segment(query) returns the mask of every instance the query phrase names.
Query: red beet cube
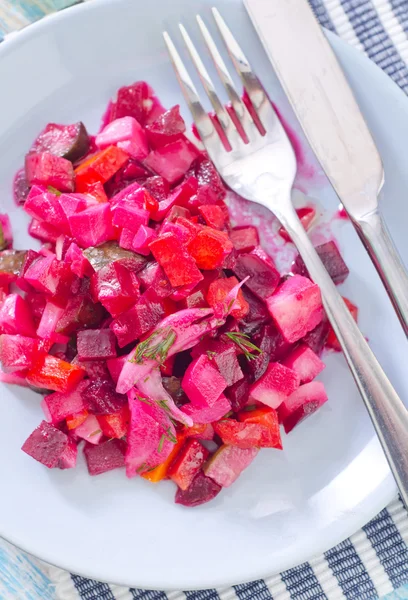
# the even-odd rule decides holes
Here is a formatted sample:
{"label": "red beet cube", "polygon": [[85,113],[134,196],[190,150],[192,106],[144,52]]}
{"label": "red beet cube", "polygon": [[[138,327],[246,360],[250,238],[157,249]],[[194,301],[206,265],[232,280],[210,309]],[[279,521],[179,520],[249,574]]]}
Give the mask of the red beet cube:
{"label": "red beet cube", "polygon": [[326,343],[331,326],[326,317],[324,317],[320,323],[311,331],[305,335],[302,341],[313,350],[315,354],[320,355]]}
{"label": "red beet cube", "polygon": [[299,376],[292,370],[278,363],[270,363],[264,375],[255,383],[250,387],[250,400],[259,402],[275,409],[299,387]]}
{"label": "red beet cube", "polygon": [[325,367],[325,365],[313,351],[312,349],[305,344],[301,344],[295,348],[283,362],[283,364],[297,373],[300,379],[300,383],[307,383],[313,380]]}
{"label": "red beet cube", "polygon": [[40,221],[44,221],[66,234],[70,236],[71,232],[67,217],[58,198],[55,194],[45,192],[39,195],[29,197],[24,206],[25,211],[34,218]]}
{"label": "red beet cube", "polygon": [[318,410],[328,399],[323,383],[316,381],[302,385],[288,398],[281,404],[278,410],[279,418],[283,425],[286,433],[288,433],[300,422]]}
{"label": "red beet cube", "polygon": [[140,81],[131,85],[120,88],[117,93],[116,101],[110,104],[108,118],[109,122],[119,118],[129,116],[133,117],[143,126],[157,119],[165,110],[161,105],[154,93],[153,89],[144,81]]}
{"label": "red beet cube", "polygon": [[85,459],[87,463],[88,471],[90,475],[98,475],[125,466],[125,460],[124,456],[126,451],[126,443],[121,440],[113,439],[97,445],[86,443],[84,450]]}
{"label": "red beet cube", "polygon": [[164,146],[152,151],[147,157],[144,162],[146,166],[162,177],[171,184],[175,183],[183,177],[191,165],[193,161],[197,158],[198,152],[191,143],[187,143],[187,139],[179,139]]}
{"label": "red beet cube", "polygon": [[59,231],[51,225],[47,223],[43,222],[33,219],[30,224],[28,228],[28,232],[30,236],[43,242],[55,243],[59,235]]}
{"label": "red beet cube", "polygon": [[134,273],[117,261],[103,268],[93,275],[91,280],[92,290],[92,294],[95,301],[99,301],[110,313],[114,317],[119,315],[129,309],[138,299],[140,295],[138,279]]}
{"label": "red beet cube", "polygon": [[249,396],[250,388],[250,383],[248,378],[243,378],[238,381],[231,386],[226,389],[225,393],[231,403],[232,410],[235,412],[239,412],[241,410],[247,405]]}
{"label": "red beet cube", "polygon": [[157,237],[157,233],[152,228],[142,225],[141,225],[138,230],[132,241],[132,249],[136,252],[145,256],[147,256],[150,254],[150,250],[149,246]]}
{"label": "red beet cube", "polygon": [[160,115],[157,120],[146,126],[146,132],[148,141],[152,148],[156,148],[164,146],[183,137],[186,127],[185,123],[180,114],[180,108],[178,104],[169,110]]}
{"label": "red beet cube", "polygon": [[[336,285],[337,284],[343,283],[349,275],[349,270],[342,257],[337,246],[334,241],[331,241],[318,246],[315,248],[326,269]],[[292,272],[308,277],[309,275],[305,265],[299,254],[293,263]]]}
{"label": "red beet cube", "polygon": [[78,386],[69,392],[65,393],[56,393],[45,395],[41,405],[47,421],[57,424],[59,423],[71,415],[84,411],[86,407],[81,394],[83,390],[87,387],[88,383],[87,381],[81,381]]}
{"label": "red beet cube", "polygon": [[31,311],[29,306],[26,300],[17,294],[9,294],[1,304],[0,307],[0,331],[9,334],[20,334],[29,337],[36,337],[36,332]]}
{"label": "red beet cube", "polygon": [[[239,283],[236,277],[229,277],[231,278],[218,279],[210,284],[206,297],[208,304],[214,308],[224,301],[229,292]],[[231,316],[238,320],[240,320],[248,314],[249,306],[244,297],[242,290],[239,290],[237,300],[238,307],[233,309],[231,312]]]}
{"label": "red beet cube", "polygon": [[118,204],[113,210],[113,224],[118,227],[124,227],[132,231],[136,234],[140,227],[140,226],[148,224],[149,216],[150,213],[145,209],[123,204]]}
{"label": "red beet cube", "polygon": [[25,168],[27,180],[30,185],[38,185],[51,186],[62,192],[73,192],[75,188],[74,177],[74,172],[72,164],[69,160],[52,154],[48,152],[43,152],[39,153],[31,153],[26,156],[25,161]]}
{"label": "red beet cube", "polygon": [[90,380],[87,387],[82,390],[81,395],[86,407],[87,407],[96,415],[104,415],[118,413],[127,403],[127,397],[116,392],[114,384],[111,380],[100,379]]}
{"label": "red beet cube", "polygon": [[19,335],[10,335],[4,334],[0,336],[0,362],[4,372],[12,372],[30,368],[33,364],[38,352],[38,344],[35,339]]}
{"label": "red beet cube", "polygon": [[187,285],[201,281],[203,277],[192,258],[185,248],[181,246],[179,241],[175,235],[171,233],[167,233],[157,239],[150,244],[150,248],[157,262],[161,265],[172,285],[176,287],[178,286]]}
{"label": "red beet cube", "polygon": [[272,296],[268,297],[266,302],[270,313],[277,326],[286,340],[291,343],[296,342],[319,324],[323,318],[324,311],[321,299],[321,295],[319,287],[308,279],[299,275],[296,275],[287,279]]}
{"label": "red beet cube", "polygon": [[138,302],[130,309],[123,313],[112,322],[110,326],[118,341],[119,346],[123,347],[148,333],[154,327],[165,317],[165,311],[163,305],[159,300],[151,300],[143,295]]}
{"label": "red beet cube", "polygon": [[176,494],[175,501],[178,504],[188,507],[198,506],[210,501],[218,495],[222,488],[210,478],[205,476],[203,472],[199,472],[187,490],[178,489]]}
{"label": "red beet cube", "polygon": [[215,353],[212,357],[217,366],[219,371],[226,381],[228,386],[231,386],[243,378],[244,376],[237,358],[236,349],[234,345],[219,343],[217,349],[214,350]]}
{"label": "red beet cube", "polygon": [[209,451],[195,439],[188,439],[183,446],[171,464],[168,470],[168,476],[177,484],[180,489],[185,490],[190,486],[195,476],[197,475],[205,461],[209,455]]}
{"label": "red beet cube", "polygon": [[207,270],[212,270],[221,266],[227,256],[231,253],[233,246],[227,234],[209,227],[205,227],[199,231],[194,239],[190,244],[188,249],[200,269]]}
{"label": "red beet cube", "polygon": [[[326,345],[339,353],[341,350],[341,346],[333,329],[329,324],[329,330],[327,338]],[[357,323],[358,317],[358,307],[349,300],[343,296],[343,299],[346,305],[354,319]]]}
{"label": "red beet cube", "polygon": [[223,207],[219,205],[201,205],[198,209],[199,214],[202,216],[206,224],[210,227],[216,229],[223,229],[225,225],[227,218],[227,214]]}
{"label": "red beet cube", "polygon": [[108,329],[98,329],[94,330],[89,330],[79,331],[77,337],[77,347],[79,360],[84,361],[107,359],[116,357],[116,338],[112,331]]}
{"label": "red beet cube", "polygon": [[144,295],[150,299],[161,299],[169,297],[174,291],[169,280],[161,266],[156,262],[149,262],[146,266],[138,275],[141,286],[144,291]]}
{"label": "red beet cube", "polygon": [[211,407],[198,407],[192,404],[185,404],[182,409],[188,416],[190,416],[195,424],[207,424],[215,422],[224,417],[231,409],[231,404],[224,394],[223,393]]}
{"label": "red beet cube", "polygon": [[233,228],[230,232],[229,236],[232,243],[234,247],[237,252],[242,253],[249,253],[253,250],[259,245],[259,237],[257,228],[252,226],[245,226],[243,227],[239,227]]}
{"label": "red beet cube", "polygon": [[259,450],[258,448],[239,448],[235,446],[225,445],[220,447],[207,464],[204,469],[205,474],[223,487],[230,487],[236,480],[244,469],[249,466],[256,456]]}
{"label": "red beet cube", "polygon": [[115,234],[112,223],[112,216],[109,203],[103,203],[94,206],[82,212],[73,214],[69,218],[69,222],[73,236],[78,244],[83,248],[87,248],[91,246],[97,246],[109,240],[115,239]]}
{"label": "red beet cube", "polygon": [[257,381],[265,372],[270,361],[274,362],[282,359],[287,353],[291,347],[289,343],[285,341],[278,329],[272,323],[268,323],[261,327],[260,331],[256,332],[251,340],[261,351],[261,353],[254,352],[255,358],[248,363],[248,369],[252,376],[253,381]]}
{"label": "red beet cube", "polygon": [[195,169],[195,175],[197,179],[200,186],[208,185],[213,191],[216,195],[218,199],[223,199],[226,194],[226,190],[218,173],[213,164],[210,160],[203,160],[198,163]]}
{"label": "red beet cube", "polygon": [[264,300],[273,294],[277,287],[280,279],[280,276],[271,258],[258,246],[252,252],[248,253],[243,253],[238,256],[235,264],[233,270],[237,277],[241,280],[248,276],[251,278],[245,284],[259,299]]}
{"label": "red beet cube", "polygon": [[215,404],[227,386],[227,382],[207,355],[204,354],[191,362],[186,371],[182,381],[182,388],[186,393],[193,405],[199,408],[211,407]]}
{"label": "red beet cube", "polygon": [[166,199],[169,193],[170,189],[169,183],[166,180],[159,176],[153,176],[146,179],[143,186],[156,201],[159,202]]}
{"label": "red beet cube", "polygon": [[194,237],[191,233],[189,229],[182,226],[182,225],[171,222],[166,220],[163,223],[159,233],[160,237],[166,233],[172,233],[179,241],[181,245],[187,246],[191,242]]}
{"label": "red beet cube", "polygon": [[44,465],[49,468],[67,468],[75,466],[77,450],[75,443],[64,433],[45,421],[42,421],[40,425],[35,429],[22,446],[22,450],[27,454]]}

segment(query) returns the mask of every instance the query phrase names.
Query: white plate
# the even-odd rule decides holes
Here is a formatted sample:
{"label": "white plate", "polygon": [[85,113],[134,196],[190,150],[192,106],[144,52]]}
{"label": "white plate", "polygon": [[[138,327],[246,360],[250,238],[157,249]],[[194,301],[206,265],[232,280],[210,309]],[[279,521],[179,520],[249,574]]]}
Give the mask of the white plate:
{"label": "white plate", "polygon": [[[2,416],[0,422],[0,534],[15,544],[49,562],[95,579],[158,589],[189,589],[224,585],[254,579],[291,567],[336,544],[371,518],[390,501],[397,491],[366,413],[341,356],[330,356],[324,377],[330,400],[324,408],[284,440],[285,452],[263,451],[237,483],[208,505],[190,510],[173,504],[174,488],[171,482],[154,486],[142,480],[127,480],[122,470],[90,478],[82,461],[75,471],[47,470],[19,450],[24,440],[41,419],[40,396],[18,388],[1,388]],[[148,79],[168,106],[181,101],[180,93],[160,35],[166,27],[177,37],[176,23],[181,20],[196,32],[193,17],[198,11],[210,20],[209,7],[214,3],[204,0],[99,0],[62,12],[31,27],[0,46],[1,109],[0,114],[0,208],[12,216],[18,247],[30,243],[26,233],[27,220],[11,201],[11,180],[33,138],[48,121],[67,122],[81,119],[95,132],[104,106],[117,87],[141,79]],[[406,160],[408,133],[408,102],[396,86],[366,58],[330,36],[373,132],[385,163],[386,179],[384,213],[403,258],[408,261],[408,244],[406,235],[408,175]],[[407,345],[387,297],[350,224],[339,228],[340,245],[352,272],[344,291],[361,309],[361,326],[398,391],[407,398]],[[286,118],[294,121],[240,1],[229,0],[216,1]],[[311,178],[308,189],[332,212],[337,202],[320,178]]]}

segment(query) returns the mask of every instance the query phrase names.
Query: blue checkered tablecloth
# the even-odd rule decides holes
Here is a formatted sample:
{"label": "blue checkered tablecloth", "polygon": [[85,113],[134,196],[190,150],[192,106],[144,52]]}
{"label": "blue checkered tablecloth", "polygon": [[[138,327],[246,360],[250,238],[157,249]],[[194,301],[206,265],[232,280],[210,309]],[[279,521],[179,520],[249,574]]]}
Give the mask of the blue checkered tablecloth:
{"label": "blue checkered tablecloth", "polygon": [[[225,600],[370,600],[380,597],[389,600],[408,599],[408,514],[399,499],[395,499],[386,509],[353,536],[321,556],[290,570],[266,579],[224,589],[189,592],[146,591],[138,589],[128,589],[89,580],[38,562],[4,542],[0,544],[0,600]],[[408,94],[408,0],[309,0],[321,24],[363,52],[374,61]],[[60,10],[78,2],[76,0],[0,0],[0,38],[27,25],[54,10]]]}

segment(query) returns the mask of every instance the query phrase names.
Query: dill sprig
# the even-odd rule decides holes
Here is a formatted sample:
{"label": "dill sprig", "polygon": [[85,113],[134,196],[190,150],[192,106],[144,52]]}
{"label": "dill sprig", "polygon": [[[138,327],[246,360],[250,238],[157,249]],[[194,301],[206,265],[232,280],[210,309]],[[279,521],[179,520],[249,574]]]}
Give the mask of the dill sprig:
{"label": "dill sprig", "polygon": [[[164,331],[160,329],[155,332],[148,338],[142,342],[139,343],[136,349],[134,357],[129,361],[140,364],[143,360],[148,359],[154,360],[161,364],[165,362],[169,351],[176,339],[176,334],[170,327]],[[158,337],[160,337],[160,341],[156,341]]]}
{"label": "dill sprig", "polygon": [[241,332],[227,332],[226,336],[238,346],[244,354],[248,361],[255,359],[257,357],[250,351],[255,351],[262,355],[262,350],[255,345],[249,341],[249,336]]}

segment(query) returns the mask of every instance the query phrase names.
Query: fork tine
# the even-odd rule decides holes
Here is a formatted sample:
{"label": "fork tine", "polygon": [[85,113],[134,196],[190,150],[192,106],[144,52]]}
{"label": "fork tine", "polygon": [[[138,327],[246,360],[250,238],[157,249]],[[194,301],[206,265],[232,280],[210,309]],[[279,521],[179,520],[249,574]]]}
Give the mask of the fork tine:
{"label": "fork tine", "polygon": [[189,35],[184,26],[180,23],[179,27],[184,41],[192,59],[204,88],[229,142],[233,150],[238,148],[242,142],[239,134],[230,116],[218,96],[210,76],[197,51]]}
{"label": "fork tine", "polygon": [[232,61],[236,70],[240,77],[244,87],[251,101],[253,107],[259,119],[261,118],[259,113],[266,110],[273,113],[274,118],[278,118],[265,91],[263,86],[258,78],[255,74],[247,58],[227,25],[217,9],[213,6],[212,11],[213,15]]}
{"label": "fork tine", "polygon": [[173,42],[168,33],[164,31],[163,36],[172,62],[183,94],[191,112],[198,131],[205,147],[211,156],[215,153],[224,152],[224,147],[212,121],[202,105],[197,91]]}
{"label": "fork tine", "polygon": [[237,92],[234,84],[227,67],[207,27],[201,17],[197,14],[197,21],[203,37],[221,80],[225,88],[234,110],[240,122],[249,141],[255,141],[259,136],[259,132],[247,108]]}

